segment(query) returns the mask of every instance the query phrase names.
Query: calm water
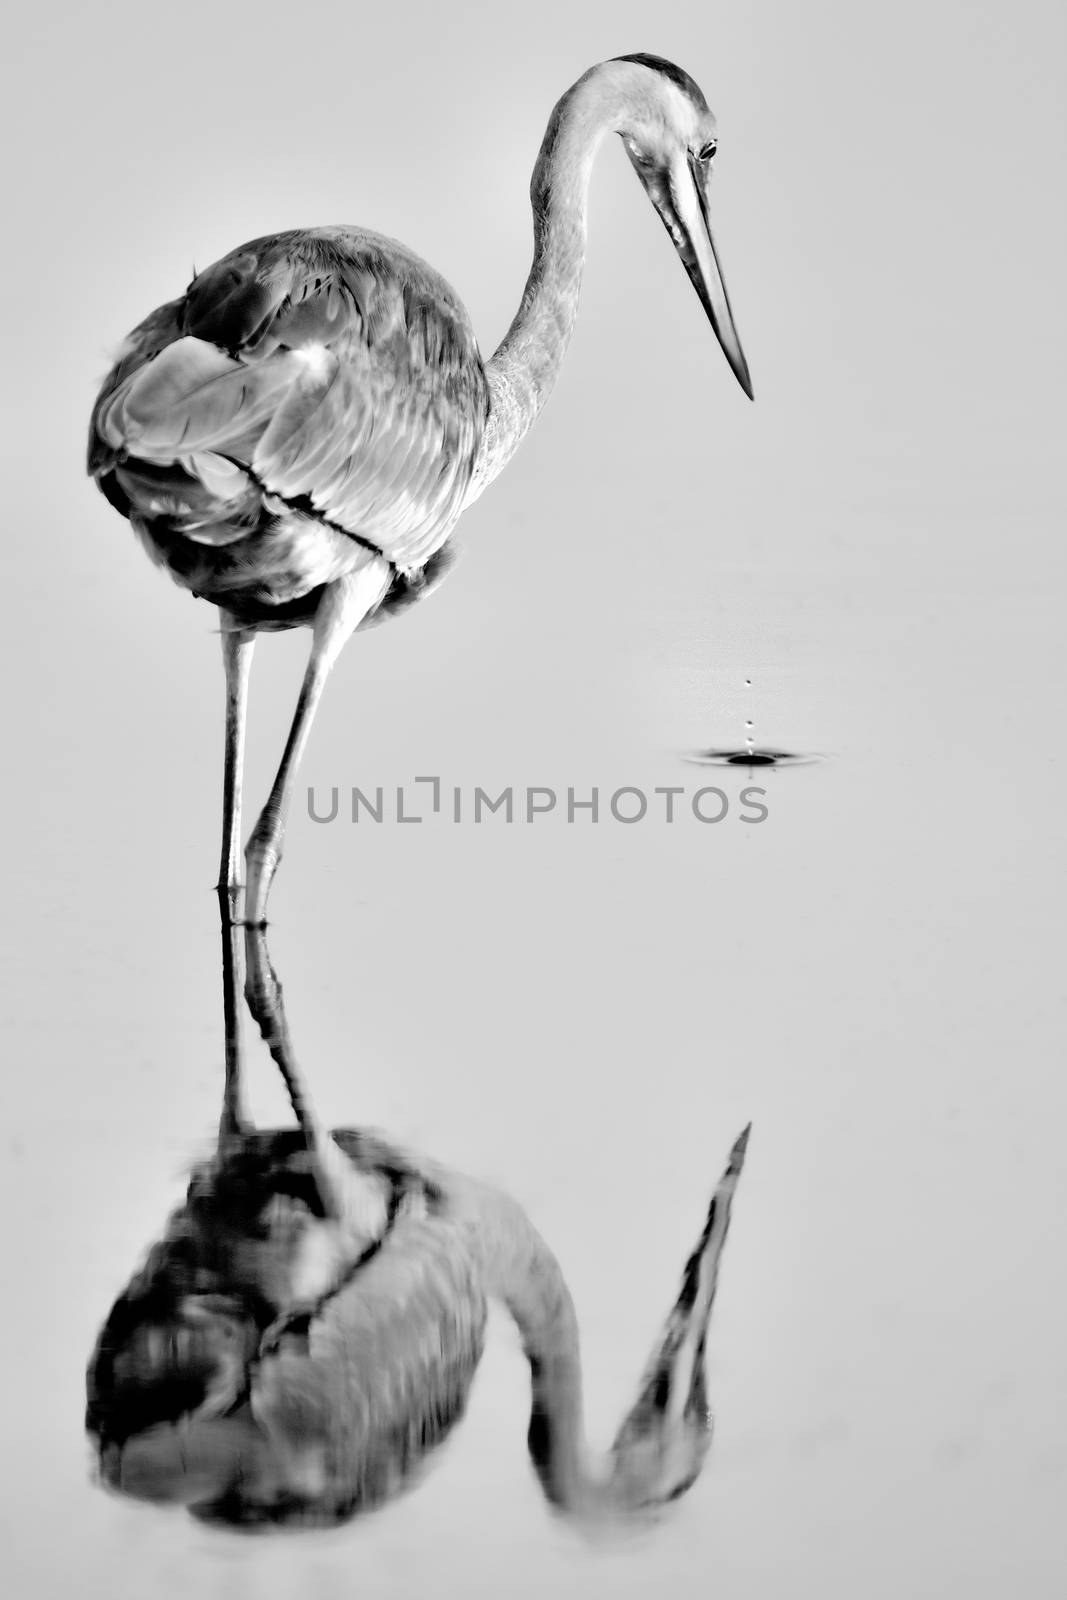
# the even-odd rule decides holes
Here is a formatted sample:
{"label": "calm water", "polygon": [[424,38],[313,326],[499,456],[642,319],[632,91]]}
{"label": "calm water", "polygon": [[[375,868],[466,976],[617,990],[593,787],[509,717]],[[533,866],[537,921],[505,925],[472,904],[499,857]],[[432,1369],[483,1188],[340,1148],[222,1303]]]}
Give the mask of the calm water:
{"label": "calm water", "polygon": [[[39,144],[12,200],[25,235],[43,230],[37,292],[63,311],[55,341],[19,321],[9,344],[25,375],[6,478],[18,593],[5,622],[12,762],[4,915],[10,1102],[3,1179],[10,1310],[2,1330],[10,1382],[3,1510],[20,1593],[289,1596],[297,1584],[333,1594],[681,1595],[999,1597],[1011,1583],[1038,1600],[1063,1592],[1062,1507],[1067,1472],[1061,916],[1062,486],[1051,472],[1063,305],[1051,294],[1062,226],[1046,209],[1058,133],[1045,74],[1058,24],[1035,5],[1014,52],[959,28],[964,8],[896,11],[891,35],[830,4],[807,21],[683,20],[659,44],[636,8],[605,8],[517,62],[505,23],[483,34],[481,76],[432,136],[473,166],[465,210],[427,166],[425,121],[368,171],[341,134],[385,123],[401,84],[390,66],[369,105],[325,113],[334,156],[309,176],[262,107],[247,137],[278,177],[235,196],[210,161],[230,124],[220,107],[183,148],[178,67],[151,94],[134,71],[120,126],[152,110],[151,163],[136,144],[103,223],[83,205],[120,113],[100,100],[101,45],[78,20],[61,41],[25,38],[24,81],[67,76],[67,121]],[[528,245],[522,188],[551,100],[589,61],[636,44],[667,51],[702,78],[724,121],[720,247],[760,401],[746,407],[621,157],[598,172],[584,312],[560,390],[524,452],[462,524],[464,560],[424,608],[352,643],[332,680],[304,772],[317,797],[342,796],[332,824],[296,812],[274,897],[272,943],[299,1049],[325,1119],[371,1126],[510,1189],[560,1256],[582,1320],[590,1433],[605,1444],[626,1407],[733,1135],[755,1124],[725,1257],[709,1352],[716,1439],[704,1478],[655,1528],[606,1545],[572,1532],[545,1509],[525,1455],[528,1373],[510,1324],[496,1318],[466,1419],[410,1495],[347,1529],[253,1539],[109,1496],[93,1484],[82,1426],[85,1365],[99,1324],[213,1137],[223,1061],[213,896],[223,693],[213,615],[167,586],[80,477],[81,429],[109,345],[202,262],[267,227],[352,213],[421,248],[460,286],[490,348],[519,295]],[[248,793],[264,795],[296,693],[305,639],[266,640],[253,670]],[[821,753],[811,765],[700,772],[679,751],[744,749],[750,720],[757,750]],[[406,63],[403,91],[430,109],[471,57],[451,38],[446,62]],[[423,823],[349,821],[351,787],[405,791]],[[553,810],[471,820],[473,792],[551,790]],[[285,1119],[284,1095],[259,1048],[255,1108],[265,1123]],[[220,90],[244,46],[235,20],[204,80]],[[66,289],[71,258],[105,263],[75,308]],[[624,333],[633,307],[656,306],[654,333],[636,352]],[[714,785],[728,801],[721,821],[700,821],[692,796]],[[134,59],[149,25],[130,7],[120,34]],[[611,814],[619,790],[648,799],[640,822]],[[512,115],[515,128],[487,155],[483,129]],[[996,103],[998,139],[966,140]],[[905,106],[911,154],[887,131]],[[481,243],[498,192],[502,238]],[[322,68],[303,40],[293,70]]]}

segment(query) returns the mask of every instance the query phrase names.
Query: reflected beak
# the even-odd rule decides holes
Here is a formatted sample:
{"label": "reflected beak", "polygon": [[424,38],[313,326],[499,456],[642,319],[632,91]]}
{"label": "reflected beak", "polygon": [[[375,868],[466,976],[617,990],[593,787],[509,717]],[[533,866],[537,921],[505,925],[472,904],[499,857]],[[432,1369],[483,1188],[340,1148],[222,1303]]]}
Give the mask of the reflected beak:
{"label": "reflected beak", "polygon": [[639,164],[631,152],[631,160],[667,230],[692,281],[732,370],[747,396],[754,400],[752,381],[734,321],[711,230],[708,201],[709,178],[694,157],[673,163],[664,170]]}

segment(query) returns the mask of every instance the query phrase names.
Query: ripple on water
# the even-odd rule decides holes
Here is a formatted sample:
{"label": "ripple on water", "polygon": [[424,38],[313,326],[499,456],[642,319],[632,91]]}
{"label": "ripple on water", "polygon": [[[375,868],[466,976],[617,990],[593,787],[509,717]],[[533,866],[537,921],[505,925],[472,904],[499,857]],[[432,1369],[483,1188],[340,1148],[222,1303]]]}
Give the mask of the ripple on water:
{"label": "ripple on water", "polygon": [[750,748],[716,748],[686,753],[684,759],[693,764],[755,768],[780,767],[814,763],[822,758],[815,753],[790,752],[766,748],[754,747]]}

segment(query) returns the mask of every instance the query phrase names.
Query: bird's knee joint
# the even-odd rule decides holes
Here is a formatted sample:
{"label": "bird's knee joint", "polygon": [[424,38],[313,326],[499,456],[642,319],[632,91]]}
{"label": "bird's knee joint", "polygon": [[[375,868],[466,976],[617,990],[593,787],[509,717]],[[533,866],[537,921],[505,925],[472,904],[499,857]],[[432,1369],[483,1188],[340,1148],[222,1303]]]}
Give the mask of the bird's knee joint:
{"label": "bird's knee joint", "polygon": [[245,849],[245,857],[246,869],[259,868],[261,871],[264,866],[276,866],[281,859],[282,853],[282,838],[266,831],[261,835],[258,830],[250,838]]}

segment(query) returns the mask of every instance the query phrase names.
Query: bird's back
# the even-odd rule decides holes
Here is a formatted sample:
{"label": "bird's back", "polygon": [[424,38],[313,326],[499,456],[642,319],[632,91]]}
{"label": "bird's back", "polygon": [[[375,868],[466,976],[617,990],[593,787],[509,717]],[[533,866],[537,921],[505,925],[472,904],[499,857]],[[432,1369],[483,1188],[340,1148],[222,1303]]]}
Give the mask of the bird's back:
{"label": "bird's back", "polygon": [[405,247],[366,230],[338,227],[290,232],[250,241],[195,277],[184,297],[158,308],[129,336],[96,401],[90,429],[88,469],[112,504],[129,517],[153,556],[184,586],[250,620],[283,625],[306,619],[322,586],[382,553],[404,586],[431,566],[462,509],[485,428],[489,391],[473,331],[462,303],[442,278]]}

